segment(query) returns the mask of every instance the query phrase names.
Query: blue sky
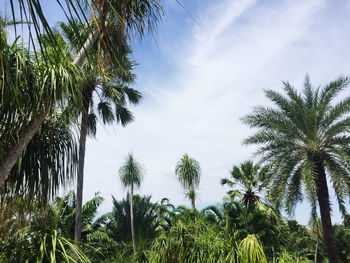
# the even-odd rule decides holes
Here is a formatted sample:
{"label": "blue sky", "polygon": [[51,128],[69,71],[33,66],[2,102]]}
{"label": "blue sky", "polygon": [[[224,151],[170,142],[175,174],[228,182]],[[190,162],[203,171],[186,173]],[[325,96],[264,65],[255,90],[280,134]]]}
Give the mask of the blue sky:
{"label": "blue sky", "polygon": [[[340,75],[350,74],[350,1],[337,1],[313,0],[306,1],[255,0],[202,0],[182,1],[190,16],[173,0],[165,1],[166,18],[154,36],[146,36],[142,42],[136,40],[131,43],[138,66],[134,69],[138,77],[133,87],[143,92],[144,99],[142,104],[133,109],[137,120],[125,128],[99,126],[96,139],[88,139],[85,178],[84,200],[88,200],[99,190],[105,198],[101,211],[106,212],[111,209],[111,194],[120,199],[126,195],[119,182],[117,171],[128,153],[133,152],[136,158],[144,164],[147,173],[139,193],[152,195],[155,201],[167,196],[173,204],[188,204],[175,176],[174,169],[176,163],[183,153],[188,153],[201,163],[202,173],[198,203],[200,207],[221,201],[227,189],[219,184],[220,179],[229,175],[229,171],[233,166],[253,157],[254,147],[242,146],[243,139],[253,132],[241,123],[240,118],[247,113],[256,105],[271,105],[264,97],[263,89],[282,90],[282,81],[287,80],[300,90],[305,76],[308,72],[314,85],[323,85]],[[296,208],[295,218],[305,225],[308,221],[310,211],[308,204],[303,203]],[[50,8],[57,1],[47,1],[47,11],[53,23],[64,18],[57,7]],[[341,219],[337,207],[333,201],[333,221],[339,223]],[[350,95],[347,89],[340,96]],[[6,0],[1,0],[2,7]]]}

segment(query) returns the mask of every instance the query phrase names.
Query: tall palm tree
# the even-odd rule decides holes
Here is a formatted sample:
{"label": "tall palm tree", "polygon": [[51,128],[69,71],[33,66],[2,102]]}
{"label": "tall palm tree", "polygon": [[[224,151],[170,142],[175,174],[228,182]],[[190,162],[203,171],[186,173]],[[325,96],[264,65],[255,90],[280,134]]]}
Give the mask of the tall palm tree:
{"label": "tall palm tree", "polygon": [[[136,35],[142,37],[147,30],[150,31],[154,30],[161,19],[163,15],[163,9],[159,0],[125,0],[121,1],[117,0],[105,1],[98,0],[90,1],[80,1],[68,0],[66,9],[58,1],[58,4],[71,21],[76,18],[81,21],[93,21],[94,25],[88,29],[90,34],[86,39],[77,33],[76,35],[84,41],[73,62],[66,64],[70,70],[80,67],[83,63],[88,53],[95,43],[98,42],[103,59],[99,61],[99,67],[104,70],[106,60],[113,62],[117,62],[117,57],[114,52],[115,48],[119,46],[120,41],[124,36],[129,37]],[[33,107],[33,114],[23,116],[31,116],[31,118],[25,118],[20,124],[24,127],[22,130],[16,129],[7,132],[10,138],[15,138],[7,148],[3,150],[4,154],[0,154],[0,187],[1,187],[28,144],[35,134],[40,128],[45,118],[50,110],[56,102],[56,99],[66,94],[77,94],[76,91],[70,92],[66,92],[73,83],[72,76],[80,76],[80,74],[67,74],[67,69],[55,64],[52,59],[45,55],[43,56],[44,66],[53,65],[45,72],[50,73],[49,77],[43,78],[47,81],[52,81],[51,76],[55,76],[52,86],[48,91],[55,91],[54,95],[51,93],[38,104]],[[46,43],[39,38],[39,45],[34,42],[33,30],[38,35],[45,33],[49,35],[49,41],[51,45],[56,44],[52,30],[47,22],[46,18],[41,5],[41,1],[35,1],[31,0],[27,1],[18,0],[17,5],[11,0],[11,6],[13,17],[13,21],[17,21],[16,16],[16,9],[20,10],[19,14],[20,22],[24,22],[28,24],[28,29],[30,37],[30,42],[33,47],[38,46],[43,54],[47,52]],[[10,97],[17,103],[10,103],[11,107],[10,112],[22,111],[17,102],[23,102],[17,94],[27,82],[18,81],[14,81],[8,85],[4,85],[11,87]],[[56,47],[53,49],[55,56],[62,56],[62,51],[60,47]],[[6,74],[5,81],[10,80],[4,67],[0,67]],[[110,36],[115,37],[112,42]],[[56,90],[56,86],[65,88],[66,89],[57,88]],[[122,32],[119,35],[115,32]],[[36,94],[43,94],[41,91]],[[1,44],[1,50],[3,50],[2,43]],[[10,98],[6,93],[6,98]],[[62,83],[65,85],[57,85]]]}
{"label": "tall palm tree", "polygon": [[[110,124],[114,122],[121,123],[124,127],[133,120],[133,114],[126,108],[127,103],[135,105],[139,103],[141,99],[141,93],[127,86],[134,80],[134,75],[132,71],[134,63],[130,58],[131,51],[125,40],[120,40],[119,45],[114,52],[118,59],[118,63],[106,65],[103,73],[104,77],[101,77],[101,71],[97,62],[91,62],[100,60],[99,48],[97,44],[90,50],[89,56],[90,60],[86,60],[82,67],[84,74],[82,98],[83,108],[81,114],[78,163],[77,184],[77,208],[75,230],[75,241],[79,242],[81,234],[81,217],[83,193],[83,187],[86,139],[88,134],[96,135],[96,124],[97,114],[102,120],[103,124]],[[81,44],[74,29],[79,29],[78,32],[88,37],[87,25],[78,24],[68,25],[61,23],[60,25],[66,38],[70,41],[71,48],[76,51],[80,48]],[[97,104],[96,108],[93,105]]]}
{"label": "tall palm tree", "polygon": [[133,196],[134,188],[140,186],[143,178],[144,170],[142,164],[137,161],[131,153],[130,153],[125,161],[125,163],[120,167],[119,172],[120,179],[122,184],[124,188],[128,188],[130,191],[130,216],[131,228],[132,240],[133,250],[134,254],[136,252],[135,237],[134,221],[133,210]]}
{"label": "tall palm tree", "polygon": [[244,123],[253,128],[258,128],[257,132],[245,140],[245,144],[256,144],[260,146],[257,153],[262,155],[262,161],[268,163],[271,167],[271,194],[278,208],[283,204],[288,212],[292,211],[298,201],[303,199],[302,189],[305,189],[306,195],[312,206],[313,214],[316,214],[317,200],[319,206],[325,241],[330,262],[334,263],[338,262],[336,249],[334,245],[331,218],[331,211],[327,181],[328,177],[335,192],[340,210],[344,215],[346,212],[344,204],[345,199],[350,193],[350,179],[349,174],[350,162],[350,138],[349,134],[350,120],[348,116],[350,112],[350,98],[348,97],[335,104],[330,103],[348,85],[349,81],[347,77],[340,77],[323,88],[312,88],[308,75],[305,80],[304,87],[302,94],[298,93],[288,82],[284,82],[284,89],[286,96],[271,90],[264,91],[266,95],[278,108],[256,107],[252,113],[243,118]]}
{"label": "tall palm tree", "polygon": [[192,208],[193,212],[196,208],[195,209],[196,188],[198,188],[200,181],[201,171],[199,162],[189,156],[188,154],[184,154],[181,159],[177,162],[175,169],[175,173],[178,177],[178,179],[181,185],[182,185],[186,192],[186,195],[191,201]]}
{"label": "tall palm tree", "polygon": [[231,172],[231,176],[233,181],[229,178],[221,179],[221,185],[227,185],[232,188],[238,186],[239,189],[231,190],[227,193],[233,198],[236,196],[240,196],[242,201],[247,208],[250,205],[260,201],[260,196],[259,198],[258,193],[266,186],[266,182],[260,181],[265,176],[267,172],[267,168],[260,168],[259,164],[254,165],[252,161],[247,161],[238,166],[234,166]]}

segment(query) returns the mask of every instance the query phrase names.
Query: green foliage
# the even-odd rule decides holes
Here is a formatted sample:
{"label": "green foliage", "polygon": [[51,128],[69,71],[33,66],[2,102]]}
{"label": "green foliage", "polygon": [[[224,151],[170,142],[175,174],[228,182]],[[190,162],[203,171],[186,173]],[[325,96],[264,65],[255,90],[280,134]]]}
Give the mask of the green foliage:
{"label": "green foliage", "polygon": [[[158,204],[151,202],[151,196],[145,196],[133,195],[133,202],[135,230],[135,237],[138,244],[142,244],[144,241],[151,240],[157,236],[158,229],[161,223],[160,219],[157,214],[158,208]],[[118,202],[113,196],[113,209],[110,215],[110,220],[107,226],[109,236],[118,242],[131,242],[130,221],[130,195],[128,194],[126,198]]]}
{"label": "green foliage", "polygon": [[221,179],[221,185],[227,185],[231,188],[237,187],[243,189],[241,190],[236,189],[228,191],[228,195],[232,198],[238,196],[247,208],[250,205],[260,201],[258,194],[260,192],[265,188],[267,183],[263,179],[267,176],[268,172],[268,168],[262,168],[258,165],[254,165],[252,161],[247,161],[238,166],[234,166],[231,172],[231,176],[233,181],[228,178]]}
{"label": "green foliage", "polygon": [[38,206],[36,211],[25,215],[26,221],[23,225],[15,228],[11,228],[11,225],[8,225],[11,232],[1,236],[0,243],[0,262],[36,262],[40,263],[45,262],[75,262],[74,255],[78,256],[79,260],[82,262],[90,262],[89,258],[69,239],[59,234],[62,231],[57,227],[59,223],[56,212],[52,207],[48,206],[47,210],[40,209]]}
{"label": "green foliage", "polygon": [[239,252],[238,256],[239,260],[240,263],[267,263],[266,256],[265,256],[261,242],[253,235],[249,235],[244,239],[242,240],[239,246]]}
{"label": "green foliage", "polygon": [[178,180],[185,190],[185,196],[191,200],[192,202],[192,209],[194,210],[195,208],[196,188],[198,188],[200,181],[201,171],[199,162],[192,158],[187,154],[184,154],[181,159],[177,162],[175,169],[175,173],[178,177]]}
{"label": "green foliage", "polygon": [[350,228],[347,228],[343,225],[337,225],[333,226],[334,234],[335,243],[338,249],[339,253],[339,257],[342,263],[343,262],[349,262],[350,260]]}
{"label": "green foliage", "polygon": [[277,207],[284,205],[288,213],[292,212],[297,202],[303,200],[302,185],[306,192],[306,196],[315,211],[317,198],[315,177],[319,175],[315,168],[320,164],[326,168],[336,194],[340,211],[345,214],[344,202],[349,194],[350,185],[348,169],[348,163],[350,150],[349,146],[350,138],[347,131],[350,126],[350,119],[346,116],[350,111],[350,98],[346,98],[333,106],[331,102],[348,84],[348,78],[341,77],[330,83],[322,89],[313,89],[308,76],[305,81],[303,93],[299,94],[289,83],[284,83],[284,90],[287,96],[268,89],[266,95],[276,106],[276,108],[262,107],[256,107],[252,113],[243,118],[244,123],[259,130],[245,140],[245,144],[256,144],[260,146],[257,153],[262,155],[262,162],[266,161],[270,165],[271,171],[269,180],[272,182],[270,194]]}
{"label": "green foliage", "polygon": [[236,254],[237,248],[236,241],[228,236],[225,232],[219,231],[218,228],[208,225],[200,220],[196,220],[185,224],[181,221],[177,222],[176,225],[172,226],[169,231],[160,235],[154,242],[150,254],[149,262],[169,262],[167,263],[178,262],[188,263],[193,262],[236,262]]}
{"label": "green foliage", "polygon": [[119,174],[122,184],[125,188],[128,187],[134,186],[139,187],[141,184],[142,179],[144,171],[144,169],[142,165],[136,160],[132,154],[129,154],[124,164],[120,167],[119,172]]}
{"label": "green foliage", "polygon": [[47,117],[42,126],[39,133],[35,135],[31,142],[26,148],[10,173],[5,192],[12,191],[16,194],[31,194],[33,198],[38,196],[44,199],[53,196],[57,191],[59,184],[70,182],[71,174],[74,170],[74,162],[76,154],[75,147],[75,139],[70,130],[69,122],[63,113],[67,104],[74,104],[78,106],[79,96],[81,89],[80,71],[71,62],[71,57],[64,52],[57,54],[49,51],[53,48],[49,46],[46,55],[51,59],[51,63],[47,64],[41,59],[44,54],[37,54],[36,60],[29,51],[25,49],[19,39],[9,45],[5,32],[1,31],[0,45],[1,73],[0,85],[1,89],[0,96],[0,156],[1,164],[15,145],[21,144],[21,140],[28,132],[28,127],[42,115]]}
{"label": "green foliage", "polygon": [[73,175],[76,171],[77,151],[77,146],[76,139],[63,114],[54,113],[47,117],[40,129],[27,146],[14,169],[12,169],[9,177],[2,188],[2,196],[3,202],[12,198],[10,196],[27,196],[33,199],[40,199],[45,203],[56,194],[60,186],[65,186],[73,180]]}
{"label": "green foliage", "polygon": [[201,172],[199,162],[192,158],[187,154],[184,154],[180,160],[177,163],[175,170],[175,172],[182,186],[186,189],[190,189],[198,187],[200,180],[200,176]]}
{"label": "green foliage", "polygon": [[305,80],[303,92],[299,94],[288,82],[284,83],[284,90],[287,96],[271,90],[265,92],[267,97],[275,104],[276,108],[262,107],[256,107],[251,114],[244,117],[243,121],[252,128],[259,129],[256,133],[246,139],[245,144],[255,144],[259,146],[257,153],[262,156],[262,162],[267,164],[271,172],[269,177],[270,187],[269,196],[277,208],[284,207],[289,214],[293,212],[297,203],[303,200],[303,190],[312,207],[312,217],[316,216],[317,201],[319,205],[325,241],[330,262],[337,262],[338,253],[334,244],[331,221],[331,210],[328,191],[327,175],[335,193],[340,212],[345,216],[346,212],[345,202],[350,197],[350,182],[349,178],[350,160],[349,134],[350,120],[348,116],[350,112],[350,97],[346,97],[342,101],[332,104],[332,100],[350,83],[347,77],[340,77],[323,88],[312,88],[308,75]]}
{"label": "green foliage", "polygon": [[294,254],[289,253],[285,252],[282,252],[282,253],[279,257],[274,259],[272,263],[312,263],[313,261],[306,259],[302,257],[299,257]]}

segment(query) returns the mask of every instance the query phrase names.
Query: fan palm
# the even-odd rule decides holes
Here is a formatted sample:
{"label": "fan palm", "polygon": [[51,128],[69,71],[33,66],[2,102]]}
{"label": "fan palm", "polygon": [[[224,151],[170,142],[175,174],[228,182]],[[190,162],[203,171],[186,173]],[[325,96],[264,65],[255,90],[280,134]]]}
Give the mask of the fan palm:
{"label": "fan palm", "polygon": [[131,228],[132,240],[133,250],[134,254],[136,252],[135,237],[134,223],[133,206],[133,197],[134,187],[139,187],[141,184],[144,172],[143,166],[136,160],[132,154],[129,154],[124,164],[120,167],[119,172],[120,179],[122,184],[124,188],[129,188],[130,192],[130,216]]}
{"label": "fan palm", "polygon": [[198,188],[200,181],[201,171],[200,167],[199,162],[192,158],[187,154],[184,154],[181,159],[177,162],[175,169],[175,173],[178,177],[178,179],[181,185],[182,185],[186,192],[186,196],[191,200],[192,208],[194,212],[195,208],[196,188]]}
{"label": "fan palm", "polygon": [[248,207],[250,205],[260,201],[258,194],[266,185],[266,183],[260,180],[266,176],[267,170],[266,168],[262,168],[258,165],[254,165],[252,161],[247,161],[238,166],[234,166],[231,172],[231,176],[233,181],[229,178],[221,179],[221,185],[227,185],[232,188],[238,184],[238,188],[242,188],[239,190],[237,189],[228,191],[228,194],[233,198],[236,196],[240,196],[245,206]]}
{"label": "fan palm", "polygon": [[345,215],[344,201],[350,192],[350,179],[349,174],[350,162],[350,138],[349,134],[350,120],[348,116],[350,112],[350,98],[348,97],[335,104],[331,104],[332,100],[347,86],[349,82],[347,77],[340,77],[323,88],[312,88],[309,78],[305,79],[303,94],[298,93],[288,82],[284,82],[284,90],[287,96],[271,90],[265,92],[267,96],[278,108],[257,107],[248,115],[243,118],[244,123],[253,128],[258,128],[257,132],[245,140],[245,144],[256,144],[260,146],[257,153],[262,155],[262,161],[268,163],[272,169],[271,176],[271,194],[277,206],[285,205],[288,212],[292,212],[295,204],[303,199],[302,189],[304,188],[308,199],[311,203],[313,212],[315,215],[317,200],[319,205],[325,241],[330,262],[334,263],[338,262],[336,249],[334,245],[331,218],[331,210],[329,198],[327,175],[335,191],[340,210]]}

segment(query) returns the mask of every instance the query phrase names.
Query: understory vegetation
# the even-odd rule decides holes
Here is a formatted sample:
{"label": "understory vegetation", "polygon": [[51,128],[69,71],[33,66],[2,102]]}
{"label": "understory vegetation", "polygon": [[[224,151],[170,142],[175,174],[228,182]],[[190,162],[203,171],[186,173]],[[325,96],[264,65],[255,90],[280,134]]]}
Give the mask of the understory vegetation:
{"label": "understory vegetation", "polygon": [[[78,245],[73,241],[76,198],[73,191],[62,197],[56,197],[55,201],[44,207],[38,202],[32,203],[32,211],[23,210],[23,203],[19,200],[11,206],[12,217],[4,219],[4,207],[2,207],[0,254],[0,262],[75,262],[75,254],[79,255],[81,262],[248,262],[316,262],[328,262],[326,258],[327,253],[318,217],[307,226],[303,226],[296,221],[283,217],[268,205],[258,202],[247,207],[238,199],[227,196],[222,203],[210,206],[198,211],[181,206],[175,207],[166,199],[153,203],[150,196],[133,195],[136,252],[133,251],[130,223],[130,195],[119,201],[114,198],[112,212],[101,215],[96,211],[103,200],[99,194],[84,204],[82,211],[82,240]],[[350,258],[350,240],[349,215],[342,224],[333,226],[335,242],[339,251],[340,262],[347,262]]]}

